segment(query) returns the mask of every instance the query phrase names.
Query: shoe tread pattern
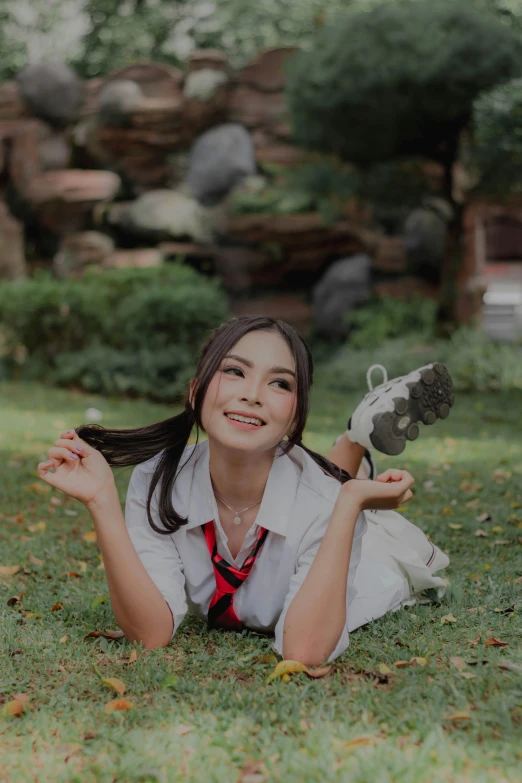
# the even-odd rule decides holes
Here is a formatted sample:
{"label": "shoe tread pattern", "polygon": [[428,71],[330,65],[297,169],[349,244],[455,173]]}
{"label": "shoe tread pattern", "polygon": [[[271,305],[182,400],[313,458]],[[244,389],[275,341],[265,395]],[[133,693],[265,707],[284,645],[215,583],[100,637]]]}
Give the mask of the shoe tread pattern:
{"label": "shoe tread pattern", "polygon": [[418,421],[427,425],[433,424],[439,418],[446,418],[454,402],[454,392],[452,379],[446,367],[440,363],[435,363],[431,369],[425,368],[420,371],[420,380],[406,384],[411,393],[407,399],[398,395],[394,400],[397,408],[405,413],[398,413],[397,410],[376,414],[373,418],[374,428],[369,438],[377,450],[390,455],[397,455],[404,451],[407,440],[415,440],[419,435]]}

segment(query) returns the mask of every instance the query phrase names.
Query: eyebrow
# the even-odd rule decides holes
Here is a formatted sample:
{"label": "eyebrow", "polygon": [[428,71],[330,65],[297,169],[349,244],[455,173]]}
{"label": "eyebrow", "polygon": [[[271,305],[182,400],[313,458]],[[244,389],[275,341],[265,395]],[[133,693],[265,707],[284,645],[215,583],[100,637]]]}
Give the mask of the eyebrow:
{"label": "eyebrow", "polygon": [[[278,366],[274,366],[268,371],[271,373],[284,374],[288,374],[295,378],[296,374],[294,371],[284,367]],[[223,358],[226,359],[232,359],[237,361],[241,363],[250,368],[253,368],[253,363],[245,358],[235,355],[230,354]]]}

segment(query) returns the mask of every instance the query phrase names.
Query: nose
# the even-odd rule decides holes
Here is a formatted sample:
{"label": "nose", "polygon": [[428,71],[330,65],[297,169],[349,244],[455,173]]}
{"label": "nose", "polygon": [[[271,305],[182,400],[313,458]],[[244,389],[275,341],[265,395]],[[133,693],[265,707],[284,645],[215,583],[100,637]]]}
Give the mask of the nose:
{"label": "nose", "polygon": [[262,406],[263,404],[261,396],[261,381],[252,378],[249,384],[242,389],[241,402],[244,402],[252,406]]}

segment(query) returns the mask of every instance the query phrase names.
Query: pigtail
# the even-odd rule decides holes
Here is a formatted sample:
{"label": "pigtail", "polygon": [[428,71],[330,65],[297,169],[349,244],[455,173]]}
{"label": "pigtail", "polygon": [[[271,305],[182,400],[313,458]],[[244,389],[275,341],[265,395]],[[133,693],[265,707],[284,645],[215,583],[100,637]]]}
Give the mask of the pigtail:
{"label": "pigtail", "polygon": [[[78,436],[100,452],[111,466],[120,467],[134,466],[159,455],[151,480],[147,501],[147,516],[150,525],[155,532],[167,535],[174,533],[188,521],[175,512],[172,502],[172,491],[175,479],[184,465],[179,465],[183,452],[187,445],[196,417],[188,402],[183,412],[176,416],[149,426],[135,429],[107,429],[97,425],[82,425],[76,429]],[[156,524],[152,518],[151,509],[152,498],[159,483],[158,507],[160,526]]]}
{"label": "pigtail", "polygon": [[304,445],[301,440],[297,445],[305,451],[327,475],[331,476],[343,484],[352,479],[353,477],[346,471],[333,463],[325,457],[311,450]]}

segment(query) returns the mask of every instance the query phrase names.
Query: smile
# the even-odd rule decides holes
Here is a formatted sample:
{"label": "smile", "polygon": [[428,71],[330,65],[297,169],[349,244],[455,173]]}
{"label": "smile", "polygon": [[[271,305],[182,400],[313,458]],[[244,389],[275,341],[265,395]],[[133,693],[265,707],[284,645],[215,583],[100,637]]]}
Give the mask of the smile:
{"label": "smile", "polygon": [[225,413],[226,418],[233,422],[240,424],[247,425],[251,427],[260,427],[265,425],[265,422],[261,419],[257,417],[252,416],[248,416],[237,413],[230,412],[232,413]]}

